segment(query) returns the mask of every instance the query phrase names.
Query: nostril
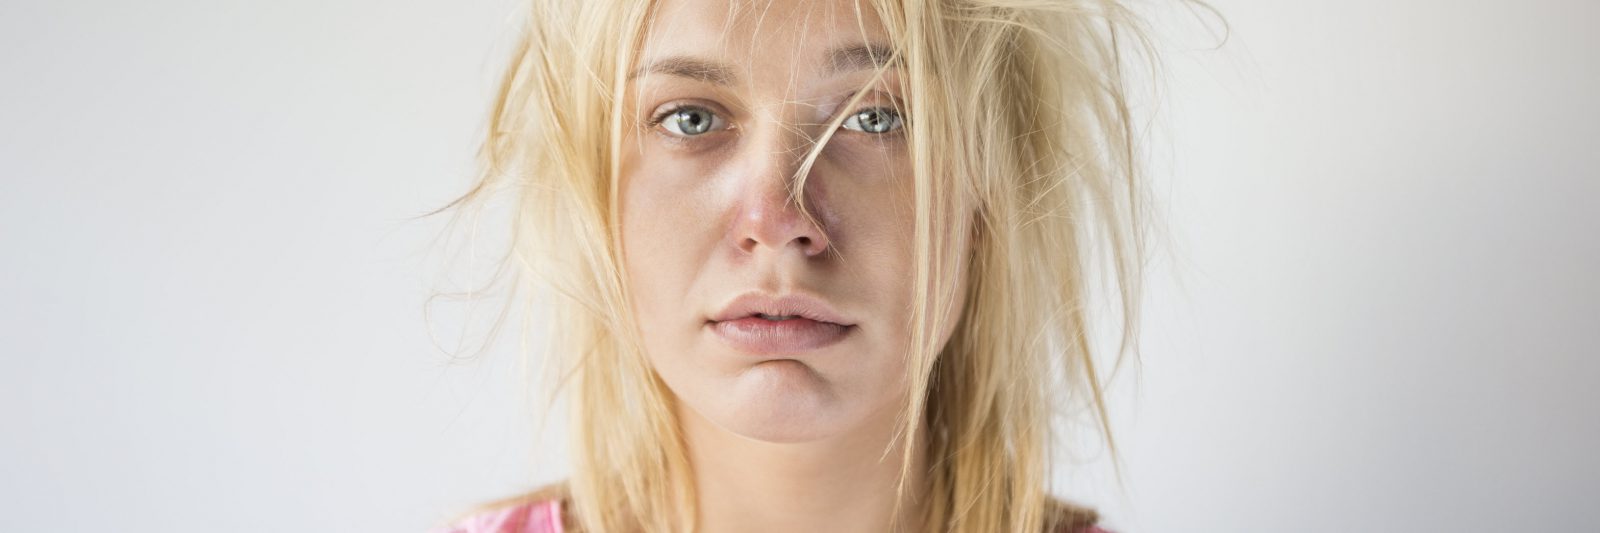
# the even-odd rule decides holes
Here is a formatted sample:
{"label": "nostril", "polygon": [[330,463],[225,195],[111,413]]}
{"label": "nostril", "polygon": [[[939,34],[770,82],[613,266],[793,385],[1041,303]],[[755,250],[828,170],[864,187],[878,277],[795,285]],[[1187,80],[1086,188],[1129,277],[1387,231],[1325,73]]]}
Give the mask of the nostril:
{"label": "nostril", "polygon": [[797,237],[798,242],[805,248],[809,248],[811,245],[811,239],[805,236]]}

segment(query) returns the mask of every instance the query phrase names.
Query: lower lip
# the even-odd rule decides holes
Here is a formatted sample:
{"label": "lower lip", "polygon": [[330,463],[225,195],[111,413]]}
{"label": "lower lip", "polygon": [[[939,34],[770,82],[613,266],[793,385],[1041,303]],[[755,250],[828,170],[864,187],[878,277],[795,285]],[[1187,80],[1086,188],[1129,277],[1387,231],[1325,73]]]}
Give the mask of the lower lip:
{"label": "lower lip", "polygon": [[850,332],[850,326],[799,318],[774,321],[756,317],[714,322],[710,324],[712,330],[726,342],[738,350],[760,355],[792,354],[820,349],[839,342]]}

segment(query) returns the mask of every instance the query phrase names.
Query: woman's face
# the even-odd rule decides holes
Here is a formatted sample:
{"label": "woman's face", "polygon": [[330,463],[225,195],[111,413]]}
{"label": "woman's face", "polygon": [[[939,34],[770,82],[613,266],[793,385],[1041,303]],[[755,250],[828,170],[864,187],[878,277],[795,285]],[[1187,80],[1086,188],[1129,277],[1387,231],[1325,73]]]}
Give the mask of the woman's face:
{"label": "woman's face", "polygon": [[[723,0],[665,0],[658,5],[628,82],[620,191],[623,249],[632,301],[650,363],[679,400],[681,416],[699,418],[746,437],[777,443],[817,440],[892,421],[904,399],[912,271],[912,184],[904,126],[897,111],[899,74],[892,67],[882,82],[872,84],[874,63],[889,51],[881,27],[863,5],[861,22],[849,1],[775,2],[733,13]],[[788,197],[788,187],[810,148],[837,114],[850,117],[824,146],[807,176],[804,201],[819,224],[810,224]],[[843,108],[852,93],[867,86],[858,105]]]}

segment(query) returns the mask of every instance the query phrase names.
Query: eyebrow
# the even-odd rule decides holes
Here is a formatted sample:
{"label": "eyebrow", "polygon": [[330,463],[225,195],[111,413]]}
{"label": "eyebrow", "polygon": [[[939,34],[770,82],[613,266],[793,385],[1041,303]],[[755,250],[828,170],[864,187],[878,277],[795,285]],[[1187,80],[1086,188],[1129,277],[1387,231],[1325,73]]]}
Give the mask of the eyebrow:
{"label": "eyebrow", "polygon": [[690,56],[671,56],[654,62],[647,66],[636,69],[628,75],[627,80],[631,81],[646,72],[681,77],[717,85],[730,85],[738,78],[730,64],[702,59]]}
{"label": "eyebrow", "polygon": [[[867,43],[835,48],[828,53],[828,74],[836,74],[849,71],[883,68],[890,66],[901,66],[900,58],[895,55],[893,49],[886,45],[875,43]],[[890,64],[892,58],[894,65]]]}
{"label": "eyebrow", "polygon": [[[669,75],[722,86],[731,85],[739,78],[731,64],[686,55],[666,57],[630,72],[626,80],[631,81],[646,73]],[[886,45],[873,43],[842,46],[832,49],[826,55],[826,75],[836,75],[848,71],[872,69],[890,66],[892,58],[894,66],[900,64],[899,58],[894,56],[893,49]]]}

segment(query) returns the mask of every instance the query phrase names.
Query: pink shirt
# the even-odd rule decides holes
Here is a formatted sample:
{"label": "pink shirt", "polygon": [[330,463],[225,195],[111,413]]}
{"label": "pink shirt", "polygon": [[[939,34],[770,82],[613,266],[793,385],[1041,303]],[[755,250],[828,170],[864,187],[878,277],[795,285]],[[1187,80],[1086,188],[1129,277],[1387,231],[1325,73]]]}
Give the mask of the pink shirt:
{"label": "pink shirt", "polygon": [[450,527],[436,533],[560,533],[564,531],[561,518],[560,499],[550,499],[471,515]]}
{"label": "pink shirt", "polygon": [[[485,512],[473,515],[438,533],[560,533],[564,531],[562,526],[560,500],[552,499]],[[1077,533],[1112,533],[1100,528],[1091,526]]]}

